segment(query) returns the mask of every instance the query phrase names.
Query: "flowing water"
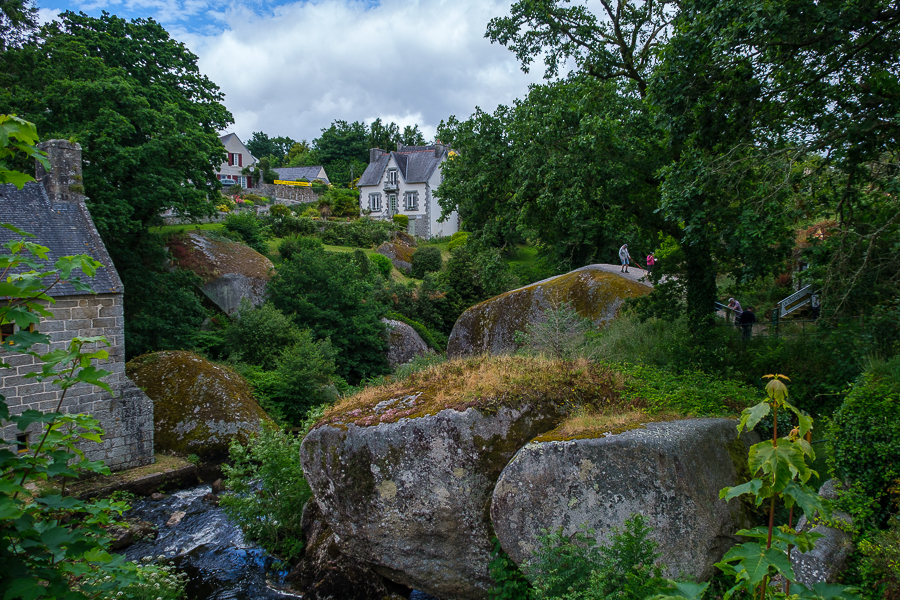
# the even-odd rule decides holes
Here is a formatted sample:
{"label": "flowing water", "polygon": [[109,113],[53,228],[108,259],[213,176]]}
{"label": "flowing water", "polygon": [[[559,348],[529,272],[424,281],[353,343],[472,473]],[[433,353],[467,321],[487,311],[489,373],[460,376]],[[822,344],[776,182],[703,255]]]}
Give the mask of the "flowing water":
{"label": "flowing water", "polygon": [[[145,556],[156,558],[162,555],[170,559],[190,577],[187,589],[188,600],[248,600],[257,599],[286,600],[290,598],[302,598],[302,595],[283,589],[286,571],[278,568],[277,563],[262,549],[245,541],[240,530],[225,514],[221,508],[203,500],[211,491],[210,485],[201,485],[171,493],[158,502],[145,497],[129,503],[134,507],[127,513],[128,517],[150,522],[158,526],[159,533],[156,539],[137,542],[125,550],[126,558],[138,562]],[[178,525],[170,528],[164,525],[177,510],[187,513]],[[438,600],[422,592],[414,591],[410,600]]]}

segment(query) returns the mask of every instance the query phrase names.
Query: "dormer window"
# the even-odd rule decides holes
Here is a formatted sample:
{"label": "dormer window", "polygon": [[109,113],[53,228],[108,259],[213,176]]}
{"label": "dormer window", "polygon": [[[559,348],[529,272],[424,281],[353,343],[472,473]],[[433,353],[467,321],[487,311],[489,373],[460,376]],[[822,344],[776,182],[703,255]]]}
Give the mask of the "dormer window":
{"label": "dormer window", "polygon": [[398,184],[398,173],[396,169],[390,169],[387,174],[387,183],[394,185]]}

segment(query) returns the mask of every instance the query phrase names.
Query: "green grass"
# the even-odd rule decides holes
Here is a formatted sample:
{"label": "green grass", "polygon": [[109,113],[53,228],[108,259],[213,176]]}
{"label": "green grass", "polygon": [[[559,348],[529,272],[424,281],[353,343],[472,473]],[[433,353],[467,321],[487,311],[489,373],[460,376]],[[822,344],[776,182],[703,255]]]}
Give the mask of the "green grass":
{"label": "green grass", "polygon": [[224,223],[206,223],[204,224],[195,224],[169,225],[157,227],[153,227],[148,230],[152,233],[163,234],[180,233],[192,230],[220,230],[224,228]]}

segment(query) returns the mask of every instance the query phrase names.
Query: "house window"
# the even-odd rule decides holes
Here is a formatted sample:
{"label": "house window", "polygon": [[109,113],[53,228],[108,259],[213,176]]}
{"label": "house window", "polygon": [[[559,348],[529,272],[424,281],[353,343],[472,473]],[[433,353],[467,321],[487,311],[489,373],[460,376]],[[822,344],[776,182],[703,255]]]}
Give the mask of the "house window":
{"label": "house window", "polygon": [[387,174],[387,181],[389,184],[396,185],[398,181],[398,173],[396,169],[390,169]]}
{"label": "house window", "polygon": [[16,435],[16,444],[18,453],[22,453],[27,452],[28,446],[28,434],[26,433]]}
{"label": "house window", "polygon": [[407,211],[413,211],[418,210],[418,191],[408,191],[404,193],[404,209]]}
{"label": "house window", "polygon": [[242,166],[242,154],[238,153],[228,153],[228,162],[229,166]]}
{"label": "house window", "polygon": [[381,212],[381,193],[369,193],[369,209],[374,212]]}

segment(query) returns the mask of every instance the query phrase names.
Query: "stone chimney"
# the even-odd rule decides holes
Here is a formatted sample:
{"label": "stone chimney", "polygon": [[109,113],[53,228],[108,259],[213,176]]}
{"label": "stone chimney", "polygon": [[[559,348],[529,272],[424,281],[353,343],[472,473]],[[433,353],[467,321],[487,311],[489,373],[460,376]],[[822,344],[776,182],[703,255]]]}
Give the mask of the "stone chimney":
{"label": "stone chimney", "polygon": [[442,144],[439,142],[434,143],[435,151],[434,149],[435,158],[440,158],[444,153],[449,152],[450,146],[446,144]]}
{"label": "stone chimney", "polygon": [[376,162],[382,155],[387,153],[379,148],[370,148],[369,164]]}
{"label": "stone chimney", "polygon": [[84,189],[82,177],[82,150],[79,144],[57,139],[38,143],[37,148],[47,153],[50,166],[49,173],[40,162],[36,162],[36,178],[44,187],[52,202],[76,202],[83,201],[84,195]]}

